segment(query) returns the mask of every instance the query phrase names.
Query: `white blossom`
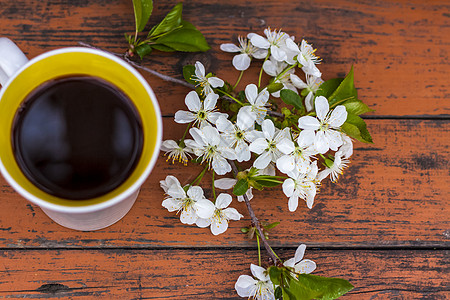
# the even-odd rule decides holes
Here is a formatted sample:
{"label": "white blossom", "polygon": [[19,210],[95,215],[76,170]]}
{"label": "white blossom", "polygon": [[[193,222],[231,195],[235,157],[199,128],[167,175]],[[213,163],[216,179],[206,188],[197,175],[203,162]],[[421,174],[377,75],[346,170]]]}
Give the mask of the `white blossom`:
{"label": "white blossom", "polygon": [[349,160],[341,156],[341,153],[336,152],[334,159],[334,161],[331,167],[327,167],[317,175],[319,181],[321,181],[327,177],[329,175],[332,182],[336,182],[338,180],[339,176],[343,174],[343,170],[349,166],[347,165],[351,162]]}
{"label": "white blossom", "polygon": [[353,143],[350,137],[343,133],[341,133],[342,135],[343,144],[342,145],[337,152],[336,155],[339,155],[346,159],[350,157],[353,153]]}
{"label": "white blossom", "polygon": [[236,153],[236,157],[238,162],[246,161],[250,160],[251,156],[249,149],[248,143],[254,141],[257,137],[261,136],[261,132],[254,130],[253,124],[248,127],[249,123],[245,121],[245,117],[243,115],[246,111],[239,110],[236,123],[234,124],[225,117],[221,117],[217,120],[216,125],[218,130],[222,133],[222,137],[228,145],[230,147],[234,149]]}
{"label": "white blossom", "polygon": [[227,146],[216,129],[210,125],[207,125],[200,129],[196,128],[191,128],[189,131],[194,140],[192,141],[186,141],[186,145],[192,149],[195,155],[202,158],[202,163],[206,161],[214,170],[218,175],[223,175],[231,171],[231,167],[227,160],[227,159],[236,160],[236,155],[234,150]]}
{"label": "white blossom", "polygon": [[284,181],[282,187],[284,193],[288,198],[289,196],[288,207],[291,212],[296,210],[298,206],[298,199],[300,198],[306,201],[307,207],[311,209],[314,202],[314,198],[316,194],[317,190],[316,181],[316,177],[318,172],[317,161],[314,161],[307,170],[306,172],[300,172],[296,167],[290,172],[288,174],[289,178]]}
{"label": "white blossom", "polygon": [[305,101],[305,105],[306,109],[309,113],[313,108],[314,102],[313,103],[315,93],[316,93],[320,86],[324,81],[319,77],[317,77],[313,75],[306,74],[306,83],[301,80],[297,75],[291,73],[290,78],[290,79],[292,83],[296,88],[301,89],[305,89],[308,93],[306,96]]}
{"label": "white blossom", "polygon": [[191,91],[186,95],[185,99],[185,103],[189,110],[190,111],[177,111],[175,114],[175,122],[180,123],[189,123],[194,122],[194,124],[199,124],[199,127],[204,127],[208,122],[215,124],[217,120],[220,116],[224,116],[228,117],[228,115],[223,113],[217,112],[216,105],[219,97],[217,94],[213,93],[208,94],[203,102],[200,99],[196,91]]}
{"label": "white blossom", "polygon": [[269,28],[264,30],[265,37],[254,33],[250,34],[250,40],[253,45],[259,48],[264,49],[270,49],[270,53],[273,58],[278,61],[283,61],[287,59],[285,39],[290,38],[289,35],[284,32],[275,30],[273,31]]}
{"label": "white blossom", "polygon": [[242,126],[247,127],[253,126],[255,121],[261,125],[267,113],[266,103],[269,99],[269,93],[266,88],[258,94],[258,87],[254,84],[250,84],[246,86],[245,91],[246,98],[251,105],[246,105],[240,108],[240,113],[246,118],[242,118]]}
{"label": "white blossom", "polygon": [[347,112],[345,106],[341,105],[336,106],[336,108],[330,112],[328,101],[324,96],[320,96],[315,99],[315,107],[317,118],[310,116],[306,116],[299,118],[298,126],[302,129],[307,130],[312,130],[316,132],[315,134],[314,145],[317,151],[322,154],[326,153],[329,149],[336,151],[343,143],[342,137],[339,131],[341,125],[347,120]]}
{"label": "white blossom", "polygon": [[310,45],[304,40],[302,40],[300,47],[291,39],[287,39],[285,42],[288,49],[297,55],[297,60],[305,74],[314,75],[312,76],[321,77],[322,75],[316,65],[320,63],[320,59],[315,54],[316,49],[313,49],[311,45]]}
{"label": "white blossom", "polygon": [[240,36],[238,37],[239,47],[231,43],[221,44],[220,48],[222,51],[234,53],[235,51],[241,53],[233,57],[232,63],[235,68],[240,71],[247,70],[250,65],[252,57],[258,59],[262,59],[266,57],[268,51],[265,49],[261,49],[254,46],[250,43],[248,39]]}
{"label": "white blossom", "polygon": [[167,195],[166,199],[162,202],[162,206],[166,208],[170,212],[176,211],[181,212],[180,217],[180,221],[185,224],[194,224],[199,217],[207,219],[213,215],[215,207],[213,203],[205,198],[201,187],[197,186],[191,186],[186,192],[175,177],[169,175],[165,180],[160,182],[161,186]]}
{"label": "white blossom", "polygon": [[[271,57],[271,58],[263,63],[263,70],[269,75],[273,77],[279,76],[285,69],[289,65],[286,63],[277,61]],[[296,88],[291,80],[290,75],[294,74],[295,70],[291,68],[273,82],[278,83],[284,84],[282,89],[289,89],[297,93],[298,93]],[[280,97],[280,91],[277,91],[271,94],[275,97]]]}
{"label": "white blossom", "polygon": [[263,169],[267,167],[271,162],[275,162],[283,154],[277,149],[277,145],[281,140],[290,137],[289,128],[285,128],[281,131],[275,128],[274,124],[271,120],[267,119],[262,124],[262,131],[265,137],[258,138],[250,144],[249,148],[251,152],[259,154],[259,157],[254,161],[253,166],[258,169]]}
{"label": "white blossom", "polygon": [[295,269],[296,274],[308,274],[312,272],[316,269],[316,264],[314,261],[307,259],[303,259],[306,248],[306,244],[301,244],[297,249],[294,257],[284,262],[284,266],[290,267]]}
{"label": "white blossom", "polygon": [[274,291],[274,287],[266,270],[259,266],[253,264],[252,263],[250,267],[253,277],[248,275],[241,275],[235,284],[235,288],[237,292],[240,297],[244,297],[249,299],[262,300],[275,300]]}
{"label": "white blossom", "polygon": [[188,159],[189,158],[190,159],[191,158],[189,154],[192,150],[187,147],[183,147],[181,146],[173,140],[166,140],[162,142],[160,149],[163,151],[165,151],[165,155],[169,155],[166,161],[172,160],[172,164],[176,161],[181,162],[185,165],[187,165]]}
{"label": "white blossom", "polygon": [[228,228],[229,220],[240,220],[243,216],[235,208],[231,208],[227,207],[232,203],[232,197],[228,194],[222,193],[218,195],[218,196],[215,202],[215,209],[212,216],[207,219],[199,218],[196,222],[197,226],[202,227],[206,227],[210,226],[210,229],[213,235],[218,235],[225,232]]}
{"label": "white blossom", "polygon": [[300,133],[296,141],[297,145],[296,146],[290,138],[284,139],[277,144],[277,147],[284,155],[277,159],[276,163],[277,167],[281,172],[286,173],[290,172],[295,168],[302,173],[306,172],[309,166],[311,161],[310,157],[317,153],[314,147],[314,139],[315,135],[313,131],[304,130],[300,132]]}
{"label": "white blossom", "polygon": [[206,96],[213,92],[213,88],[221,87],[224,85],[224,81],[221,79],[217,77],[211,76],[207,76],[205,73],[205,69],[202,63],[198,61],[195,64],[195,76],[192,77],[192,81],[193,80],[199,83],[196,85],[202,87],[202,93]]}

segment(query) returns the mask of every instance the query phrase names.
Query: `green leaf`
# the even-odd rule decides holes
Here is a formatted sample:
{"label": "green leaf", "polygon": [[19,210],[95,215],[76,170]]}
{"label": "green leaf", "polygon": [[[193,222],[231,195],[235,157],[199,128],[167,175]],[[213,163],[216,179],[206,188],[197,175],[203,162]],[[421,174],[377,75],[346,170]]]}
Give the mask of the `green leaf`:
{"label": "green leaf", "polygon": [[248,181],[245,179],[240,179],[235,185],[233,189],[233,194],[237,196],[241,196],[245,194],[247,192],[248,188]]}
{"label": "green leaf", "polygon": [[346,280],[339,278],[330,278],[309,274],[298,274],[298,280],[294,279],[290,281],[290,291],[297,296],[304,293],[305,290],[310,292],[309,293],[310,298],[299,298],[302,299],[312,299],[331,300],[336,299],[340,297],[354,288],[355,287]]}
{"label": "green leaf", "polygon": [[350,71],[334,91],[328,98],[329,103],[331,108],[332,107],[338,104],[342,104],[347,101],[353,101],[358,99],[357,91],[354,85],[354,78],[353,65]]}
{"label": "green leaf", "polygon": [[186,81],[191,84],[196,85],[196,82],[192,79],[195,74],[195,66],[193,65],[185,65],[183,68],[183,76]]}
{"label": "green leaf", "polygon": [[134,15],[135,15],[136,30],[137,32],[141,32],[145,27],[152,13],[153,7],[153,1],[151,0],[133,0]]}
{"label": "green leaf", "polygon": [[367,131],[367,126],[364,120],[358,116],[354,114],[350,113],[348,113],[347,119],[345,123],[341,126],[342,131],[351,137],[356,139],[362,142],[369,143],[373,143],[371,136],[368,130]]}
{"label": "green leaf", "polygon": [[165,52],[172,52],[176,51],[176,50],[167,46],[158,44],[152,44],[152,47],[157,50]]}
{"label": "green leaf", "polygon": [[284,182],[277,180],[277,178],[272,176],[262,176],[264,177],[258,176],[252,177],[252,179],[256,181],[259,184],[264,187],[274,187]]}
{"label": "green leaf", "polygon": [[280,91],[280,96],[282,100],[282,101],[289,105],[293,105],[296,109],[300,110],[304,110],[304,107],[301,99],[299,95],[293,91],[288,89],[284,89]]}
{"label": "green leaf", "polygon": [[285,86],[281,83],[277,82],[273,82],[271,83],[267,86],[267,90],[269,93],[273,93],[278,91],[282,89]]}
{"label": "green leaf", "polygon": [[270,230],[268,229],[272,229],[281,223],[279,222],[276,222],[272,223],[266,226],[262,226],[264,227],[264,229]]}
{"label": "green leaf", "polygon": [[280,268],[275,266],[271,266],[268,270],[269,276],[271,280],[274,285],[281,285],[281,277],[284,268]]}
{"label": "green leaf", "polygon": [[135,48],[135,52],[139,55],[142,60],[143,58],[143,57],[151,53],[152,51],[152,47],[148,44],[142,44]]}
{"label": "green leaf", "polygon": [[347,101],[344,103],[343,104],[346,108],[347,112],[350,113],[357,115],[360,115],[369,112],[373,111],[373,110],[369,108],[366,104],[361,101],[357,100],[359,101]]}
{"label": "green leaf", "polygon": [[177,4],[172,8],[172,9],[159,24],[155,25],[149,33],[148,37],[154,37],[165,33],[178,28],[178,27],[182,26],[182,4],[181,2]]}
{"label": "green leaf", "polygon": [[192,52],[196,52],[200,51],[203,52],[209,50],[210,48],[204,37],[200,31],[199,31],[189,23],[185,21],[182,21],[182,27],[174,30],[162,36],[154,41],[154,43],[163,45],[171,48],[177,51]]}
{"label": "green leaf", "polygon": [[282,299],[282,288],[279,286],[275,289],[274,294],[275,299]]}
{"label": "green leaf", "polygon": [[316,97],[319,96],[323,96],[327,98],[328,99],[331,95],[338,87],[344,79],[342,78],[335,78],[326,81],[322,83],[316,93],[315,92]]}

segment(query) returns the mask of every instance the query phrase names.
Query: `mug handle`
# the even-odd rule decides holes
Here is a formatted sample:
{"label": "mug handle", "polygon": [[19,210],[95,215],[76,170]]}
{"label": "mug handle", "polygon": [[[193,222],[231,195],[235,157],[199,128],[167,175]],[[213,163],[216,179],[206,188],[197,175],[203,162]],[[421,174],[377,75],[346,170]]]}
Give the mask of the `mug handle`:
{"label": "mug handle", "polygon": [[0,85],[4,86],[10,77],[14,75],[20,68],[28,62],[27,58],[17,45],[9,39],[1,36],[0,41]]}

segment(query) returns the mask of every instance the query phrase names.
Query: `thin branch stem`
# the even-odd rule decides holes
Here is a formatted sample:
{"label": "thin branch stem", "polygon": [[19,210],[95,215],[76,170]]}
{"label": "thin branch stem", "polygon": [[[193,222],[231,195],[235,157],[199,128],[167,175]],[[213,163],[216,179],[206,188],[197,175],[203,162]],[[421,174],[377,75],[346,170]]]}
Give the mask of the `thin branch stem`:
{"label": "thin branch stem", "polygon": [[245,70],[241,71],[239,76],[234,86],[233,87],[233,91],[235,90],[241,79],[243,75],[244,71]]}
{"label": "thin branch stem", "polygon": [[[261,237],[262,243],[264,247],[270,258],[275,265],[277,265],[282,262],[281,261],[276,255],[268,243],[266,238],[265,238],[263,230],[260,222],[256,216],[250,204],[250,202],[246,194],[244,194],[243,197],[252,222],[252,224],[257,230],[260,237]],[[234,161],[228,160],[231,166],[234,176],[235,177],[237,176],[238,172],[237,166],[236,165]]]}

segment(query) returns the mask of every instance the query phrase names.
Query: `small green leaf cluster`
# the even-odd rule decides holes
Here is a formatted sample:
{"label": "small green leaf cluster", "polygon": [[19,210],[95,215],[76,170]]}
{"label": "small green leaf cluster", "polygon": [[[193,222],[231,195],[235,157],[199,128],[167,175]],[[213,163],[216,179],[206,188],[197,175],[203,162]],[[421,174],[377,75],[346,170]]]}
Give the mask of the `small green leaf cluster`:
{"label": "small green leaf cluster", "polygon": [[275,187],[284,182],[279,179],[283,179],[286,177],[278,176],[262,175],[258,175],[258,169],[252,167],[249,171],[245,171],[239,172],[236,178],[238,180],[235,185],[233,189],[233,194],[237,196],[241,196],[245,194],[250,187],[252,187],[258,190],[262,190],[265,187]]}
{"label": "small green leaf cluster", "polygon": [[144,38],[139,38],[138,33],[143,31],[148,22],[153,10],[153,0],[133,0],[136,27],[136,31],[134,35],[125,35],[130,47],[128,53],[130,55],[138,54],[141,59],[145,56],[151,53],[153,49],[166,52],[182,51],[183,52],[203,52],[211,49],[201,32],[193,25],[182,18],[182,3],[176,4],[163,20],[152,28]]}
{"label": "small green leaf cluster", "polygon": [[342,131],[351,137],[366,143],[373,143],[372,139],[365,122],[359,115],[373,111],[359,99],[354,83],[354,77],[353,66],[345,78],[338,78],[327,80],[321,85],[316,93],[316,96],[323,96],[327,98],[331,109],[339,105],[344,105],[348,114],[346,122],[341,127]]}
{"label": "small green leaf cluster", "polygon": [[271,266],[268,270],[269,275],[275,289],[275,299],[292,300],[305,300],[314,299],[329,300],[336,299],[353,289],[353,285],[346,280],[338,278],[332,278],[324,277],[308,274],[298,274],[291,268],[284,266]]}

